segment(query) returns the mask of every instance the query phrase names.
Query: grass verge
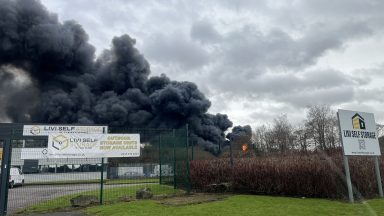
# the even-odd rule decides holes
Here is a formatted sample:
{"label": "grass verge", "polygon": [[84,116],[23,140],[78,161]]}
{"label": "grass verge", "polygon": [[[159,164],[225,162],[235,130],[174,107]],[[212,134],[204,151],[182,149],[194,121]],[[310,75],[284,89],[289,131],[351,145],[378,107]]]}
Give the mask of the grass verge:
{"label": "grass verge", "polygon": [[[183,194],[184,192],[180,190],[176,190],[172,187],[168,186],[153,184],[149,184],[147,185],[144,184],[140,185],[134,185],[126,186],[104,189],[103,200],[105,204],[110,204],[114,203],[119,202],[121,197],[134,196],[137,190],[144,187],[147,187],[151,189],[154,195],[164,195]],[[90,191],[68,195],[60,197],[31,206],[18,212],[19,214],[44,213],[56,211],[67,210],[71,208],[70,199],[79,195],[94,195],[99,197],[100,190],[94,190]]]}
{"label": "grass verge", "polygon": [[309,215],[343,215],[354,216],[384,215],[384,199],[374,199],[366,202],[353,204],[338,201],[334,201],[322,199],[308,199],[280,197],[246,195],[235,195],[219,201],[190,205],[179,205],[171,206],[162,204],[158,201],[153,200],[137,201],[126,203],[118,203],[110,205],[90,207],[85,211],[92,215],[109,215],[113,216],[128,215],[134,215],[138,216],[145,215],[155,215],[159,216],[178,215],[205,215],[209,216],[218,215],[222,216],[245,215],[290,215],[294,216]]}

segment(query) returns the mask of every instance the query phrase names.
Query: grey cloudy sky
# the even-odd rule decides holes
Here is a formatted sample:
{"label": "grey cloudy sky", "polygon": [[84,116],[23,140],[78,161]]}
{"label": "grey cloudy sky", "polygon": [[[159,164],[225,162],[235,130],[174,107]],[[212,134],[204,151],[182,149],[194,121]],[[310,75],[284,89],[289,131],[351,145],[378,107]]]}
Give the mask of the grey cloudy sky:
{"label": "grey cloudy sky", "polygon": [[166,74],[172,79],[194,81],[212,102],[210,113],[226,113],[235,125],[244,124],[257,125],[270,122],[278,115],[285,113],[291,121],[297,122],[305,119],[305,106],[313,104],[330,104],[334,110],[339,108],[375,112],[377,122],[384,123],[384,71],[384,1],[378,0],[291,0],[256,1],[250,0],[185,1],[101,0],[42,0],[43,4],[52,12],[57,13],[61,21],[73,19],[80,23],[89,34],[91,43],[96,47],[98,53],[109,47],[112,37],[126,33],[136,39],[138,48],[151,64],[152,75]]}

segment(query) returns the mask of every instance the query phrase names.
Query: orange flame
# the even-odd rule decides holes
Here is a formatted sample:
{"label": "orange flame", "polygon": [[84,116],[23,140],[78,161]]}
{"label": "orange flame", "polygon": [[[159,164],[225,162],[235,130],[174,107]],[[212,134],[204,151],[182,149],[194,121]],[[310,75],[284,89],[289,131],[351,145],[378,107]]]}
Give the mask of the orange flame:
{"label": "orange flame", "polygon": [[243,144],[242,147],[243,152],[247,151],[248,149],[248,144]]}

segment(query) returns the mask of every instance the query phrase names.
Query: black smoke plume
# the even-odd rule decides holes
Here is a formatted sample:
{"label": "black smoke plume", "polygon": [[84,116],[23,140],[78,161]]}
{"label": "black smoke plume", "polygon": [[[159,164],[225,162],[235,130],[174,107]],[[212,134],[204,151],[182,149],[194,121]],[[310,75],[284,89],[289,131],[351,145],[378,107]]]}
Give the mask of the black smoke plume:
{"label": "black smoke plume", "polygon": [[111,126],[164,128],[178,128],[190,124],[192,135],[204,148],[214,153],[218,153],[218,144],[225,141],[224,131],[233,125],[226,115],[220,114],[213,115],[207,113],[211,102],[202,94],[194,83],[173,81],[164,75],[150,77],[150,65],[134,46],[136,41],[127,35],[113,38],[111,48],[103,52],[99,57],[95,58],[95,49],[88,41],[88,36],[81,26],[73,21],[59,22],[57,16],[47,11],[43,5],[37,0],[0,0],[0,110],[0,119],[15,122],[72,123],[87,123],[107,124]]}
{"label": "black smoke plume", "polygon": [[243,126],[237,126],[233,127],[231,132],[227,134],[227,136],[228,140],[239,147],[244,144],[248,144],[248,145],[252,144],[252,130],[251,126],[247,125]]}

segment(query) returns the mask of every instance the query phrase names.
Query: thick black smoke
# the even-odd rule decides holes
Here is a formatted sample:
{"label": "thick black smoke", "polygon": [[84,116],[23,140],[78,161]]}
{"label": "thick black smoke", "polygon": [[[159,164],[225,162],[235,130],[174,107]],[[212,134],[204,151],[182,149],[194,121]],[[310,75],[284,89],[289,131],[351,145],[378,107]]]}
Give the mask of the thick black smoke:
{"label": "thick black smoke", "polygon": [[[49,13],[39,1],[33,0],[0,0],[0,91],[1,106],[0,119],[8,119],[14,122],[71,123],[90,123],[107,124],[113,126],[140,127],[156,127],[179,128],[189,123],[193,137],[210,152],[218,153],[218,144],[225,141],[224,131],[233,125],[226,115],[220,114],[213,115],[207,113],[211,102],[202,94],[194,83],[173,81],[164,75],[149,78],[150,70],[149,64],[134,46],[136,41],[127,35],[113,38],[111,50],[106,50],[95,61],[95,49],[88,41],[88,36],[81,26],[73,21],[59,22],[56,15]],[[28,81],[23,82],[17,81],[20,77]]]}
{"label": "thick black smoke", "polygon": [[251,126],[247,125],[243,126],[236,126],[232,128],[232,132],[227,134],[227,136],[226,137],[232,142],[239,145],[246,144],[251,144],[252,142],[252,130]]}

